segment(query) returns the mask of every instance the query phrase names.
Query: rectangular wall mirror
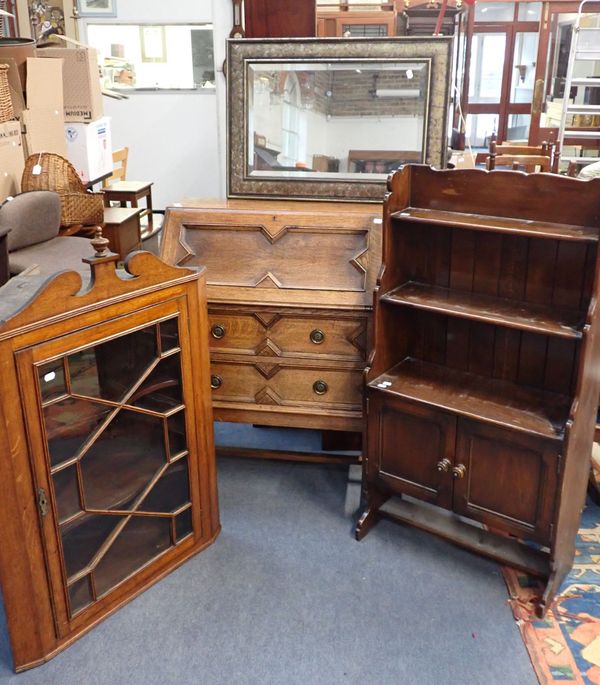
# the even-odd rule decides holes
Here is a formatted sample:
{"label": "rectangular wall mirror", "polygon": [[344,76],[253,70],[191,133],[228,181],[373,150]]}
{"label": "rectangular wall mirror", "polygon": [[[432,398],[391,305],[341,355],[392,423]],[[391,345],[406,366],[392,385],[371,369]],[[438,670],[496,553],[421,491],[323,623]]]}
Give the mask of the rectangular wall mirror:
{"label": "rectangular wall mirror", "polygon": [[342,39],[242,40],[230,40],[228,46],[229,159],[228,192],[230,197],[262,196],[319,199],[377,201],[382,199],[387,175],[404,163],[418,162],[444,168],[446,158],[446,117],[448,105],[451,38],[444,37],[401,37],[381,40]]}

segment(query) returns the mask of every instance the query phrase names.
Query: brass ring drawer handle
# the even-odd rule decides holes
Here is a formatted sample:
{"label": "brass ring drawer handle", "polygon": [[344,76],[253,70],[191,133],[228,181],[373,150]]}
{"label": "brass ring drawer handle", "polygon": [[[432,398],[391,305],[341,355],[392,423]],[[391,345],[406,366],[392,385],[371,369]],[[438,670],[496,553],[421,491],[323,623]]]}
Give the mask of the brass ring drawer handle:
{"label": "brass ring drawer handle", "polygon": [[313,385],[313,391],[318,395],[324,395],[329,390],[328,385],[325,381],[321,380],[317,380]]}
{"label": "brass ring drawer handle", "polygon": [[464,464],[458,464],[458,465],[452,468],[452,474],[453,478],[458,479],[462,479],[465,475],[467,470]]}
{"label": "brass ring drawer handle", "polygon": [[211,331],[212,336],[216,339],[221,339],[225,336],[226,332],[226,328],[222,325],[220,324],[216,324],[212,326]]}
{"label": "brass ring drawer handle", "polygon": [[214,389],[221,387],[222,383],[222,378],[218,375],[215,374],[211,375],[211,388]]}
{"label": "brass ring drawer handle", "polygon": [[321,344],[324,342],[325,338],[325,334],[322,330],[318,329],[314,329],[310,334],[310,339],[312,343],[317,344]]}

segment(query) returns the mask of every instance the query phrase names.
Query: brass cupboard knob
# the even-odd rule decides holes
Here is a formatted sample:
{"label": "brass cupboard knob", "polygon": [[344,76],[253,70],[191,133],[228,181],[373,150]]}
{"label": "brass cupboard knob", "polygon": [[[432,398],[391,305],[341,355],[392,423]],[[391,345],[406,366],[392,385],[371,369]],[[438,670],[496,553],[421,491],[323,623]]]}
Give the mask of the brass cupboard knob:
{"label": "brass cupboard knob", "polygon": [[448,472],[451,466],[451,462],[449,459],[445,458],[443,459],[437,463],[436,467],[438,471],[443,472]]}
{"label": "brass cupboard knob", "polygon": [[452,474],[453,478],[458,479],[462,479],[465,475],[467,470],[464,464],[459,464],[453,468],[452,469]]}
{"label": "brass cupboard knob", "polygon": [[212,336],[216,339],[220,339],[224,337],[226,333],[226,330],[224,326],[220,324],[216,324],[212,326],[211,331]]}
{"label": "brass cupboard knob", "polygon": [[222,383],[222,378],[218,375],[215,374],[211,375],[211,388],[214,389],[221,387]]}
{"label": "brass cupboard knob", "polygon": [[325,334],[322,330],[318,329],[314,329],[310,334],[310,339],[312,343],[316,344],[320,344],[324,342],[325,338]]}
{"label": "brass cupboard knob", "polygon": [[324,395],[328,390],[328,385],[325,381],[321,380],[317,380],[313,385],[313,391],[318,395]]}

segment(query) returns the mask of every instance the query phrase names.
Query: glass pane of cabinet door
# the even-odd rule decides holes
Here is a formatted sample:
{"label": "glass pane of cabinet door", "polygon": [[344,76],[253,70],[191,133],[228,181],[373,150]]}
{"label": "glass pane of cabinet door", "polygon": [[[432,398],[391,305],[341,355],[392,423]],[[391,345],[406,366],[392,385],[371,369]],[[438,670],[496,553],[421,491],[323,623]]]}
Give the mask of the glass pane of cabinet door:
{"label": "glass pane of cabinet door", "polygon": [[[65,598],[63,622],[67,624],[112,594],[115,589],[164,555],[174,553],[191,538],[199,523],[190,475],[188,431],[186,427],[186,412],[193,399],[183,380],[177,311],[166,317],[136,326],[134,330],[115,333],[107,323],[91,334],[98,341],[80,347],[81,333],[50,341],[24,353],[20,370],[31,375],[38,390],[37,404],[40,420],[36,423],[34,415],[28,415],[30,433],[37,435],[44,458],[36,460],[35,467],[39,491],[48,501],[47,519],[55,518],[47,530],[55,530],[55,540],[46,543],[53,584],[60,587]],[[138,321],[149,315],[136,313]]]}

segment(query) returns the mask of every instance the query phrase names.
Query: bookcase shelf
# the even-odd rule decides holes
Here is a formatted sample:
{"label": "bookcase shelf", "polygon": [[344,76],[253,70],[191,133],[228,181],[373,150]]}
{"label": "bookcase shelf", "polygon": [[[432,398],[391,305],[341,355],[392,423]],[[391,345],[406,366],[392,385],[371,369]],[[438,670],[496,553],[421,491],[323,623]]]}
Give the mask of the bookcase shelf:
{"label": "bookcase shelf", "polygon": [[386,303],[404,305],[479,321],[568,338],[581,339],[584,318],[584,313],[566,308],[516,301],[478,293],[463,292],[437,286],[414,282],[408,282],[381,296],[381,301]]}
{"label": "bookcase shelf", "polygon": [[[600,287],[597,244],[600,231],[600,181],[587,182],[546,174],[478,170],[438,171],[423,165],[407,165],[390,177],[384,208],[383,263],[375,293],[373,352],[366,374],[366,450],[363,466],[364,509],[355,533],[360,540],[382,515],[448,538],[466,548],[544,577],[548,583],[536,607],[543,616],[571,565],[575,551],[574,542],[585,496],[600,385],[591,370],[600,363],[600,336],[595,305]],[[544,552],[531,556],[530,542],[536,542]],[[413,498],[407,507],[404,495]]]}
{"label": "bookcase shelf", "polygon": [[533,388],[523,387],[509,381],[489,378],[468,372],[407,358],[369,383],[369,389],[384,394],[388,393],[453,413],[552,439],[559,439],[563,436],[571,404],[569,397]]}
{"label": "bookcase shelf", "polygon": [[402,211],[394,213],[391,218],[399,222],[406,221],[427,224],[434,224],[451,228],[474,229],[480,231],[491,231],[495,233],[505,233],[542,238],[589,242],[593,243],[598,242],[598,228],[591,226],[580,226],[528,219],[520,219],[512,217],[500,217],[471,213],[412,207],[408,207]]}

